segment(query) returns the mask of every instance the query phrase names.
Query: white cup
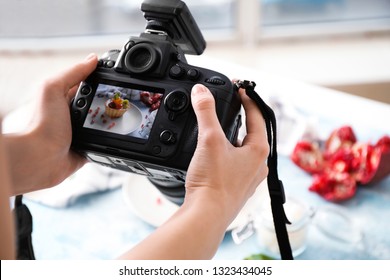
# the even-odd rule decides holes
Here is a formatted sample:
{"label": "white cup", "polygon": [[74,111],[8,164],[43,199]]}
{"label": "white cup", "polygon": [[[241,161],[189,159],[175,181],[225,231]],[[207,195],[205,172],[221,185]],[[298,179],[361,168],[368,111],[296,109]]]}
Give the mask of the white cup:
{"label": "white cup", "polygon": [[[306,249],[307,238],[310,221],[314,214],[314,210],[306,205],[306,204],[292,197],[288,197],[284,206],[286,215],[291,223],[290,225],[286,225],[293,256],[295,257],[302,253]],[[273,222],[273,218],[271,208],[269,204],[264,204],[264,206],[255,220],[256,238],[261,249],[265,254],[275,258],[280,258],[280,253]]]}

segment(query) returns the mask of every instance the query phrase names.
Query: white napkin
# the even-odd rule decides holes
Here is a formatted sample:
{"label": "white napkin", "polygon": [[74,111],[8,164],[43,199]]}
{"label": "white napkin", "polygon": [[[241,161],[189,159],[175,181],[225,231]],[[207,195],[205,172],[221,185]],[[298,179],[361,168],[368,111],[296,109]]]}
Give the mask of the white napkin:
{"label": "white napkin", "polygon": [[[86,194],[104,191],[116,188],[122,186],[124,179],[130,175],[125,172],[119,171],[93,163],[88,163],[75,173],[57,186],[51,188],[30,193],[23,195],[28,199],[53,207],[66,207],[72,204],[81,196]],[[13,111],[6,115],[2,123],[3,130],[3,134],[20,132],[26,129],[33,111],[31,103]]]}
{"label": "white napkin", "polygon": [[125,179],[129,174],[93,163],[88,163],[74,174],[58,185],[51,188],[33,192],[24,195],[27,199],[35,201],[51,207],[66,207],[71,205],[81,196],[92,193],[100,192],[121,187]]}

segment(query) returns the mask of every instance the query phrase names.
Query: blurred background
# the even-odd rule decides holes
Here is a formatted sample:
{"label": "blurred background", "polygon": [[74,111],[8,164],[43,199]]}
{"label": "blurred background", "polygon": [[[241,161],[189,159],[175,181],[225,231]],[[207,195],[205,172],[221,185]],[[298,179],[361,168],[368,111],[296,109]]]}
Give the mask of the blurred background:
{"label": "blurred background", "polygon": [[[200,0],[187,0],[186,2],[202,31],[208,44],[204,55],[230,61],[261,70],[389,103],[390,97],[390,0],[216,0],[212,1]],[[4,114],[33,97],[31,93],[37,83],[52,73],[62,69],[81,59],[91,52],[102,53],[109,49],[120,48],[130,35],[137,35],[144,30],[145,21],[140,10],[141,0],[69,0],[65,1],[53,0],[0,0],[1,9],[0,14],[0,83],[1,87],[0,112]]]}

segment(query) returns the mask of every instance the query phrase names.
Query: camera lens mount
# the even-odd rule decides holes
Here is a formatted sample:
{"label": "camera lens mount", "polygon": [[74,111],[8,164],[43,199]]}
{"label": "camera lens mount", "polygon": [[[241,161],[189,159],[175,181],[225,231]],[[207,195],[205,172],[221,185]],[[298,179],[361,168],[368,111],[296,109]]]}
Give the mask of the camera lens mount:
{"label": "camera lens mount", "polygon": [[125,57],[125,65],[128,70],[132,73],[139,74],[145,73],[153,69],[154,66],[158,63],[160,58],[158,53],[156,49],[152,45],[145,43],[141,43],[133,46],[127,53]]}

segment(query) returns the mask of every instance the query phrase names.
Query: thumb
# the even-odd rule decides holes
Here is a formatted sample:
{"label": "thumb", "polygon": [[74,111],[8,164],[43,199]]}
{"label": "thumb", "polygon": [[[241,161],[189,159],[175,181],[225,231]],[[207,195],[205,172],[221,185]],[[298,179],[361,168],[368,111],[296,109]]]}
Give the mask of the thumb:
{"label": "thumb", "polygon": [[98,60],[98,58],[96,54],[91,53],[86,57],[84,61],[80,62],[74,66],[69,69],[64,73],[67,78],[66,82],[67,82],[70,88],[74,86],[74,85],[78,85],[81,81],[86,79],[96,68]]}
{"label": "thumb", "polygon": [[215,100],[208,88],[201,84],[197,84],[192,88],[191,97],[192,106],[196,115],[199,129],[199,133],[201,134],[209,130],[213,131],[218,130],[222,130],[219,122],[217,117],[216,110]]}
{"label": "thumb", "polygon": [[63,87],[64,92],[66,92],[73,87],[77,85],[82,81],[87,78],[87,76],[91,74],[96,68],[98,60],[97,56],[95,54],[91,54],[83,61],[78,63],[55,76],[53,80]]}

